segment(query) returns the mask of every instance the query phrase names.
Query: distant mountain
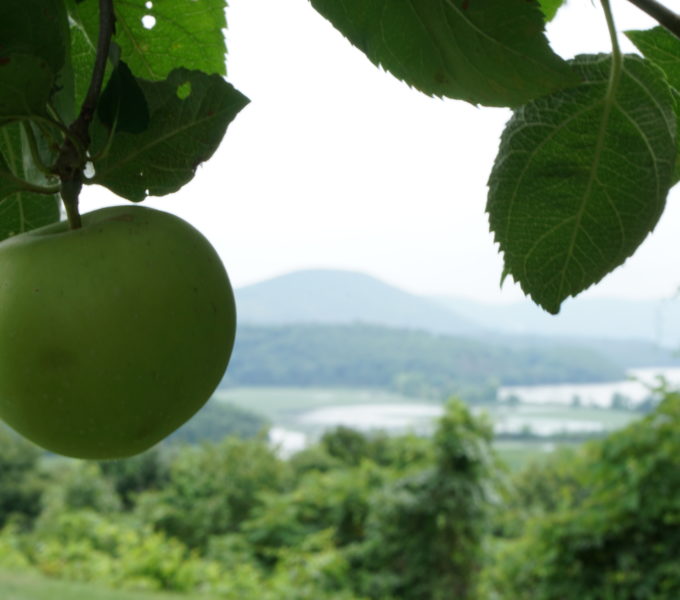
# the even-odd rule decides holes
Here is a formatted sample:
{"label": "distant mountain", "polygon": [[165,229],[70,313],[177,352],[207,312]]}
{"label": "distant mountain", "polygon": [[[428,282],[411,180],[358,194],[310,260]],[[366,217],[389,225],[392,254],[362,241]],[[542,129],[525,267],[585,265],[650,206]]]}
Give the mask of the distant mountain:
{"label": "distant mountain", "polygon": [[455,311],[431,299],[411,294],[364,274],[339,270],[306,270],[295,272],[241,288],[235,291],[239,323],[277,325],[295,323],[317,323],[338,324],[365,323],[459,335],[482,335],[484,330],[474,320],[457,315]]}
{"label": "distant mountain", "polygon": [[550,315],[529,301],[500,305],[488,304],[457,298],[432,298],[441,305],[470,320],[481,323],[490,330],[507,334],[524,335],[560,336],[624,340],[643,340],[663,347],[680,348],[680,301],[662,300],[584,299],[580,298],[567,301],[559,315]]}
{"label": "distant mountain", "polygon": [[558,316],[549,315],[529,301],[503,305],[497,305],[455,298],[425,297],[408,293],[365,274],[338,270],[307,270],[295,272],[236,290],[239,324],[249,325],[330,324],[338,325],[360,323],[475,338],[513,348],[559,345],[579,346],[596,352],[622,368],[680,365],[680,359],[675,349],[680,347],[680,302],[582,299],[567,301]]}

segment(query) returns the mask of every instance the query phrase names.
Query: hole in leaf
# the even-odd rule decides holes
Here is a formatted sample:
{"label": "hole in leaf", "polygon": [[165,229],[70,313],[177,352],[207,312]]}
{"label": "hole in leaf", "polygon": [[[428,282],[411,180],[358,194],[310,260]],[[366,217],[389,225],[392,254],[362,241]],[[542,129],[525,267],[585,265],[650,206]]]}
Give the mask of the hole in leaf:
{"label": "hole in leaf", "polygon": [[182,100],[188,97],[191,93],[191,82],[186,82],[178,86],[176,93],[178,98]]}
{"label": "hole in leaf", "polygon": [[151,29],[155,26],[156,22],[156,18],[151,15],[146,15],[142,17],[142,23],[143,27],[147,29]]}

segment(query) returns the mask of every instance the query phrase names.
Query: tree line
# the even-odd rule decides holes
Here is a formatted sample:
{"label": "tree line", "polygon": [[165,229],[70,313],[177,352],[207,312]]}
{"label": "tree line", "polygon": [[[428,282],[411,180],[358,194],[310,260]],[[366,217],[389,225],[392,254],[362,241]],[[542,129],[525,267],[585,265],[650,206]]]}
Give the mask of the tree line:
{"label": "tree line", "polygon": [[167,590],[230,600],[277,600],[284,597],[314,600],[400,600],[443,599],[547,600],[557,598],[677,599],[680,589],[678,565],[680,501],[680,395],[668,392],[657,408],[639,421],[603,439],[549,455],[516,472],[510,472],[493,450],[491,424],[456,401],[450,401],[432,436],[368,434],[341,427],[326,433],[317,444],[283,460],[261,434],[250,438],[231,436],[217,442],[164,445],[131,459],[98,463],[47,457],[5,429],[0,434],[0,569],[23,569],[65,579],[102,582],[119,588]]}
{"label": "tree line", "polygon": [[544,344],[513,346],[503,343],[443,335],[416,330],[405,330],[358,323],[353,325],[317,325],[239,326],[235,348],[223,385],[373,387],[392,390],[411,395],[447,397],[454,394],[459,395],[462,389],[484,386],[610,381],[625,378],[624,368],[607,360],[601,353],[577,346]]}

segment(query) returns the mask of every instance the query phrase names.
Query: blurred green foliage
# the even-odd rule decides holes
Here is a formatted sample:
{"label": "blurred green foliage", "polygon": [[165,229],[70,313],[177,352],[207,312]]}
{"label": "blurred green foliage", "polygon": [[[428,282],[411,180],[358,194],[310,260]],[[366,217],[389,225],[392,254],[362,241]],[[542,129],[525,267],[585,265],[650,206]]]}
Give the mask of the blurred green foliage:
{"label": "blurred green foliage", "polygon": [[233,386],[367,387],[391,390],[407,396],[442,399],[454,394],[469,402],[494,402],[498,385],[522,385],[546,383],[612,381],[626,377],[624,369],[606,358],[604,354],[585,347],[558,343],[551,345],[507,342],[441,335],[417,330],[406,330],[359,323],[350,325],[323,325],[319,324],[260,326],[245,325],[240,327],[225,384]]}
{"label": "blurred green foliage", "polygon": [[4,525],[11,515],[16,519],[33,519],[38,515],[41,509],[40,500],[42,489],[41,475],[37,469],[41,451],[32,444],[17,435],[4,425],[0,424],[0,528]]}
{"label": "blurred green foliage", "polygon": [[192,446],[169,444],[129,460],[95,463],[42,456],[10,433],[0,431],[3,525],[0,535],[0,568],[83,582],[95,582],[122,589],[171,591],[197,597],[249,600],[449,600],[550,600],[558,598],[676,600],[680,593],[680,395],[669,392],[653,413],[606,438],[552,453],[518,471],[510,471],[493,452],[491,423],[474,415],[459,401],[450,401],[431,438],[359,432],[343,427],[328,431],[316,444],[284,461],[262,435],[247,439],[232,437]]}
{"label": "blurred green foliage", "polygon": [[550,600],[557,598],[636,600],[641,599],[662,600],[680,597],[680,421],[680,393],[669,392],[656,410],[643,419],[599,441],[586,444],[578,451],[557,454],[519,474],[509,495],[506,512],[498,519],[498,535],[494,538],[484,578],[485,599]]}

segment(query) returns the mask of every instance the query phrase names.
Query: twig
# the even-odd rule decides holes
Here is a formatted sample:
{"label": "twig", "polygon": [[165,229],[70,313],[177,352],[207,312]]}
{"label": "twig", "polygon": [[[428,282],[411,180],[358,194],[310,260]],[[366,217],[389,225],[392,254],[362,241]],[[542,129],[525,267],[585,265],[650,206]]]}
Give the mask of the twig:
{"label": "twig", "polygon": [[83,173],[87,158],[87,150],[90,144],[89,128],[94,116],[102,87],[111,41],[115,28],[115,17],[113,7],[113,0],[99,0],[99,34],[95,61],[89,87],[78,116],[69,128],[69,134],[62,145],[54,170],[61,180],[61,194],[71,228],[78,228],[82,225],[78,210],[78,201],[83,182]]}
{"label": "twig", "polygon": [[661,4],[655,0],[630,0],[628,1],[653,18],[664,27],[677,37],[680,38],[680,14],[674,12],[670,9]]}

